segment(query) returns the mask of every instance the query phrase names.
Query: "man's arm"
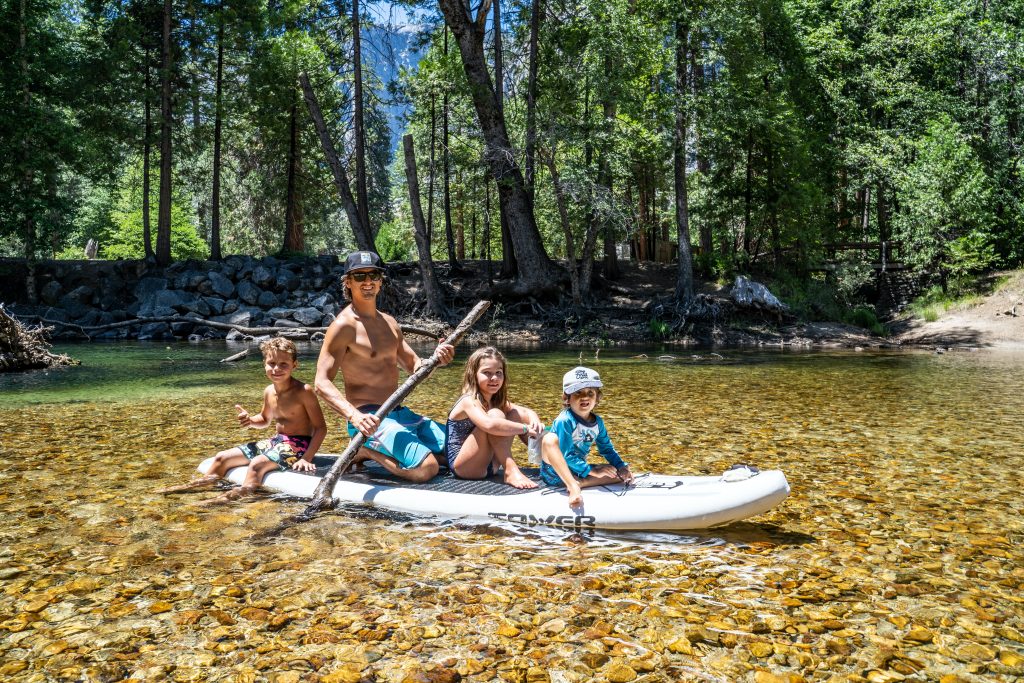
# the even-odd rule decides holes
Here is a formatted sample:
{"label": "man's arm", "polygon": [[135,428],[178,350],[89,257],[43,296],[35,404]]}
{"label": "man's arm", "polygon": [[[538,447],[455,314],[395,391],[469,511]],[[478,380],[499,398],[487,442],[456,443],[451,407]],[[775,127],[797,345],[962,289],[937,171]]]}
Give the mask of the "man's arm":
{"label": "man's arm", "polygon": [[334,383],[337,374],[346,353],[349,341],[354,335],[354,331],[349,324],[330,324],[318,357],[314,383],[314,390],[316,394],[329,408],[343,417],[349,419],[354,408],[343,396]]}
{"label": "man's arm", "polygon": [[[398,350],[398,363],[400,367],[408,373],[411,374],[418,370],[422,361],[405,339],[400,327],[395,319],[390,319],[391,325],[401,340]],[[454,357],[455,349],[451,344],[439,343],[436,352],[438,356],[438,365],[443,366],[449,364]]]}
{"label": "man's arm", "polygon": [[341,366],[349,345],[355,337],[355,329],[353,323],[346,321],[336,322],[328,328],[318,359],[314,385],[315,393],[329,408],[350,422],[365,436],[372,436],[380,421],[376,415],[363,413],[345,399],[333,382]]}

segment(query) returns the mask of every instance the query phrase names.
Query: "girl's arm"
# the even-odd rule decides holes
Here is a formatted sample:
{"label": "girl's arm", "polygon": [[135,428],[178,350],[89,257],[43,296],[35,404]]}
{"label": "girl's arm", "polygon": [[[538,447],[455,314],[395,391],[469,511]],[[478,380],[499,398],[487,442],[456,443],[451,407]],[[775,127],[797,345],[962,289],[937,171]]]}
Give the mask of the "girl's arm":
{"label": "girl's arm", "polygon": [[536,412],[526,406],[509,403],[510,408],[516,410],[525,421],[529,428],[529,433],[533,436],[538,436],[542,434],[544,430],[544,426]]}
{"label": "girl's arm", "polygon": [[521,423],[494,416],[484,410],[477,399],[468,395],[461,400],[462,410],[475,426],[487,433],[497,436],[509,436],[524,435],[530,432],[530,427]]}

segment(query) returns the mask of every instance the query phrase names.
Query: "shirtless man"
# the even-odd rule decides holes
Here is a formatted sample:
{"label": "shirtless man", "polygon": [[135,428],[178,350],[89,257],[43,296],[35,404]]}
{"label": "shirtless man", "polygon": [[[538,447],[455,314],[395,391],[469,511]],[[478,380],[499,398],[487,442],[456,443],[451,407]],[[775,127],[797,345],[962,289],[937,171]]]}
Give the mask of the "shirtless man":
{"label": "shirtless man", "polygon": [[[445,445],[445,432],[439,424],[404,407],[397,408],[382,419],[374,413],[398,388],[399,367],[410,373],[416,372],[422,361],[405,340],[397,322],[393,317],[378,311],[376,301],[383,283],[383,265],[376,253],[357,250],[346,259],[342,284],[346,297],[352,301],[329,326],[317,363],[315,392],[328,407],[346,419],[350,436],[360,432],[367,437],[354,462],[373,460],[397,476],[416,482],[426,481],[437,474]],[[440,365],[447,365],[454,358],[454,346],[439,343],[437,350]],[[344,397],[333,382],[340,369],[343,377],[345,392]]]}

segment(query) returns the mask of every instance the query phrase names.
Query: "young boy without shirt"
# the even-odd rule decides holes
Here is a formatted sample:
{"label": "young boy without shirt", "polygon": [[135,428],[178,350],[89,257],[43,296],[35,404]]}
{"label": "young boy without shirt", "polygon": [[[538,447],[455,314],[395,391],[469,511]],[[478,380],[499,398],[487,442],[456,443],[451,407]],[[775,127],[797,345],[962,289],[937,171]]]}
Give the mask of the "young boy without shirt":
{"label": "young boy without shirt", "polygon": [[251,415],[240,405],[236,404],[238,423],[244,428],[264,429],[275,421],[277,432],[272,438],[247,443],[217,453],[207,474],[186,484],[164,489],[162,493],[182,492],[213,485],[234,467],[248,465],[246,477],[241,486],[206,502],[215,503],[235,499],[252,493],[260,486],[265,475],[275,470],[314,471],[313,458],[326,436],[327,428],[318,400],[311,387],[294,378],[292,374],[298,364],[296,347],[291,340],[275,338],[260,344],[266,376],[272,381],[263,391],[263,404],[259,413]]}

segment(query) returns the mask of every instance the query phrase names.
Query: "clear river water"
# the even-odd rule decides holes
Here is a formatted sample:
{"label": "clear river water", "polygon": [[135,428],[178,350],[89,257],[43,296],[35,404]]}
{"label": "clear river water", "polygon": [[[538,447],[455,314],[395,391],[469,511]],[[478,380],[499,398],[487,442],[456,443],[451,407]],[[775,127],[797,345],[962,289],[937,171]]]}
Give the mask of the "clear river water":
{"label": "clear river water", "polygon": [[[583,351],[583,361],[600,370],[607,386],[601,412],[616,445],[637,472],[715,475],[737,461],[786,471],[793,494],[772,512],[728,528],[688,533],[591,532],[402,516],[354,504],[283,530],[278,524],[305,504],[268,495],[209,509],[190,504],[214,493],[161,496],[153,491],[189,479],[203,457],[252,437],[236,427],[234,403],[256,412],[265,378],[257,359],[222,365],[234,346],[139,344],[58,347],[83,361],[81,367],[0,377],[0,680],[11,681],[452,681],[872,681],[1024,681],[1024,353],[1005,351],[766,352],[746,350],[692,351],[649,349]],[[511,396],[550,420],[560,408],[560,376],[581,359],[578,348],[510,350]],[[406,403],[441,420],[457,395],[466,348],[451,367],[437,371]],[[343,450],[343,424],[330,415],[326,451]],[[297,377],[312,380],[316,349],[304,347]]]}

